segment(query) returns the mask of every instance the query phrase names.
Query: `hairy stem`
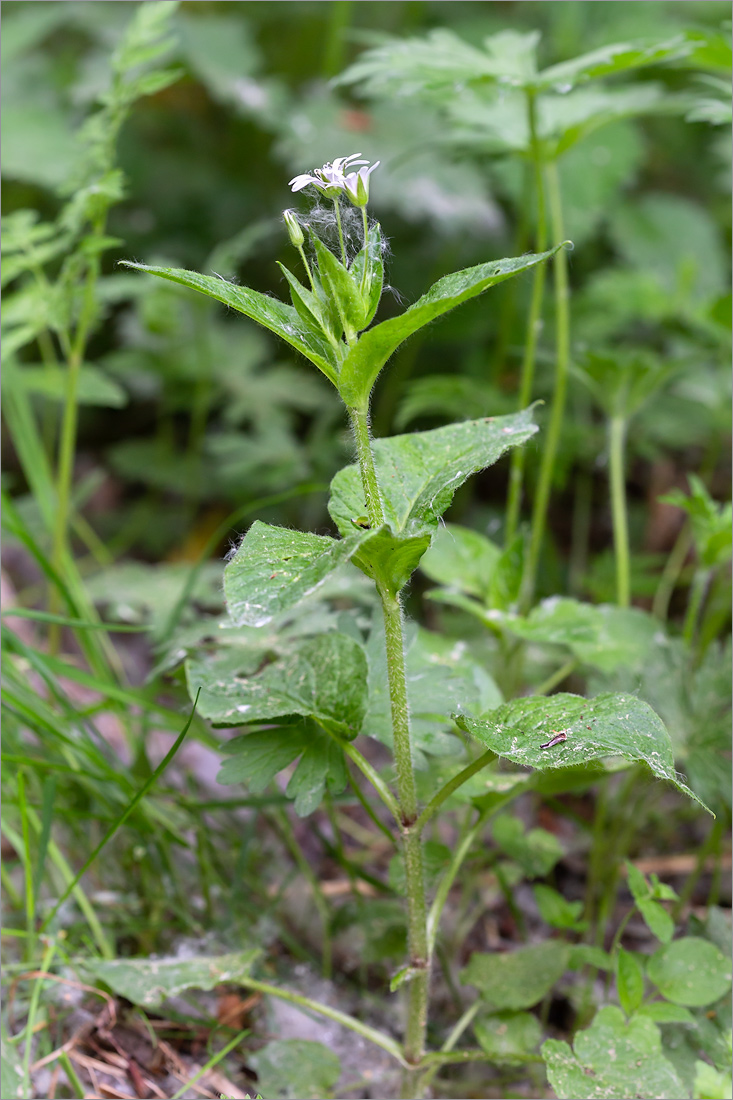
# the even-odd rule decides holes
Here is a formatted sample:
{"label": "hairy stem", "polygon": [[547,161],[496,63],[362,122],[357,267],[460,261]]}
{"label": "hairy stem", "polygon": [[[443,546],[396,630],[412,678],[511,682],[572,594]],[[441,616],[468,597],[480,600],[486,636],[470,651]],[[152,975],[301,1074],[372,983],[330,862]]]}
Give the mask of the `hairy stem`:
{"label": "hairy stem", "polygon": [[[518,409],[524,409],[531,399],[534,376],[537,344],[540,330],[545,276],[545,264],[538,264],[534,270],[532,292],[527,324],[524,354],[521,369]],[[537,213],[535,251],[540,252],[546,248],[546,212],[542,154],[537,134],[535,93],[527,92],[527,108]],[[519,519],[525,454],[523,446],[512,449],[505,530],[505,545],[509,545],[516,534]]]}
{"label": "hairy stem", "polygon": [[366,504],[369,523],[372,528],[376,529],[384,524],[384,516],[372,451],[368,413],[367,409],[349,408],[348,411],[353,429]]}
{"label": "hairy stem", "polygon": [[628,607],[630,603],[630,568],[627,511],[624,471],[624,452],[626,425],[625,417],[613,416],[609,424],[609,458],[613,528],[616,563],[616,580],[617,602],[620,607]]}
{"label": "hairy stem", "polygon": [[[568,283],[568,263],[565,249],[560,249],[554,256],[554,271],[556,330],[556,354],[554,392],[534,503],[528,560],[523,583],[523,607],[529,607],[533,599],[540,553],[544,537],[554,467],[562,430],[569,368],[570,346],[569,292]],[[550,212],[552,236],[557,241],[564,240],[564,230],[558,170],[555,161],[547,162],[545,175]]]}

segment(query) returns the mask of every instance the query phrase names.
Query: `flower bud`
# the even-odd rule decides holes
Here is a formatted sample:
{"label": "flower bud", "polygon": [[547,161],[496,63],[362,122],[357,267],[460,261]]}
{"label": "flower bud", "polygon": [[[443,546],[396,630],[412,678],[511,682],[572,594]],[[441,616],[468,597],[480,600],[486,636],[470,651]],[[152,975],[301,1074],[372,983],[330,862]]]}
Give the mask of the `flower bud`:
{"label": "flower bud", "polygon": [[293,210],[288,209],[283,212],[283,216],[289,236],[290,240],[294,247],[301,248],[304,242],[304,235],[301,227]]}

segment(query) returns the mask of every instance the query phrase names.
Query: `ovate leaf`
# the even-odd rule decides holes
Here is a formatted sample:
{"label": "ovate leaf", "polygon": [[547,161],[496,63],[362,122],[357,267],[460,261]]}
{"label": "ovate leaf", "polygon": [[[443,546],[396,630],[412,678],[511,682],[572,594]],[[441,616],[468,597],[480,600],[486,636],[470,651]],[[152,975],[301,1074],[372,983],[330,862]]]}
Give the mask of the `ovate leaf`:
{"label": "ovate leaf", "polygon": [[331,1095],[340,1075],[341,1069],[339,1058],[330,1048],[319,1042],[300,1039],[272,1040],[253,1054],[247,1054],[247,1061],[257,1074],[257,1089],[265,1096],[274,1100],[318,1100],[323,1097]]}
{"label": "ovate leaf", "polygon": [[616,976],[617,988],[620,1004],[627,1016],[633,1015],[639,1007],[643,998],[644,986],[643,970],[641,964],[635,955],[620,947],[616,959]]}
{"label": "ovate leaf", "polygon": [[260,626],[270,621],[274,615],[287,610],[313,591],[340,565],[345,562],[368,536],[368,532],[352,531],[348,538],[337,540],[329,537],[275,527],[256,521],[245,535],[224,571],[224,590],[229,614],[236,625]]}
{"label": "ovate leaf", "polygon": [[[649,705],[632,696],[607,693],[588,699],[566,693],[559,693],[550,697],[528,697],[515,699],[480,719],[463,716],[457,716],[457,723],[493,751],[515,763],[542,770],[573,767],[581,764],[592,765],[610,756],[645,764],[655,776],[666,780],[708,810],[700,799],[676,776],[670,739],[665,726]],[[564,740],[548,745],[554,738],[563,736]]]}
{"label": "ovate leaf", "polygon": [[126,266],[179,284],[199,292],[245,315],[276,334],[310,360],[335,384],[338,368],[334,354],[325,339],[321,340],[309,329],[304,326],[295,308],[275,299],[249,288],[237,286],[222,279],[182,269],[156,267],[124,261],[120,261]]}
{"label": "ovate leaf", "polygon": [[503,954],[474,953],[460,976],[463,983],[473,985],[479,989],[483,999],[495,1009],[507,1009],[516,1010],[530,1007],[544,998],[567,969],[569,954],[568,946],[560,941],[547,941],[542,943],[519,948],[511,952]]}
{"label": "ovate leaf", "polygon": [[696,937],[684,937],[658,950],[650,959],[647,969],[648,976],[667,1000],[679,1005],[694,1007],[711,1004],[729,992],[731,985],[731,961],[712,942]]}
{"label": "ovate leaf", "polygon": [[662,1053],[660,1032],[650,1019],[637,1016],[626,1022],[621,1010],[613,1005],[600,1009],[590,1027],[575,1036],[574,1051],[566,1042],[549,1039],[542,1045],[541,1052],[545,1060],[549,1082],[560,1100],[632,1100],[642,1096],[649,1100],[668,1100],[672,1097],[682,1097],[687,1094],[672,1065]]}
{"label": "ovate leaf", "polygon": [[479,1044],[492,1061],[521,1059],[528,1053],[534,1050],[541,1038],[541,1026],[536,1016],[526,1012],[513,1013],[503,1012],[477,1019],[473,1027]]}
{"label": "ovate leaf", "polygon": [[247,976],[260,951],[256,948],[230,954],[210,957],[186,958],[171,957],[157,959],[137,958],[77,960],[80,969],[94,978],[103,982],[117,994],[137,1005],[150,1009],[158,1008],[165,1000],[189,989],[211,990],[221,983],[234,982]]}
{"label": "ovate leaf", "polygon": [[482,293],[489,288],[548,259],[563,245],[558,245],[553,249],[542,253],[495,261],[475,266],[443,277],[422,297],[403,314],[377,325],[364,333],[346,356],[339,377],[339,391],[346,404],[355,407],[364,407],[376,379],[382,368],[393,353],[409,336],[460,304]]}
{"label": "ovate leaf", "polygon": [[200,686],[199,713],[217,725],[236,726],[271,718],[295,715],[313,718],[339,735],[351,739],[357,735],[361,727],[366,707],[367,665],[363,648],[352,637],[336,632],[329,632],[306,640],[298,649],[277,658],[263,668],[253,671],[249,659],[235,649],[218,650],[213,655],[190,660],[186,667],[189,689],[194,695]]}

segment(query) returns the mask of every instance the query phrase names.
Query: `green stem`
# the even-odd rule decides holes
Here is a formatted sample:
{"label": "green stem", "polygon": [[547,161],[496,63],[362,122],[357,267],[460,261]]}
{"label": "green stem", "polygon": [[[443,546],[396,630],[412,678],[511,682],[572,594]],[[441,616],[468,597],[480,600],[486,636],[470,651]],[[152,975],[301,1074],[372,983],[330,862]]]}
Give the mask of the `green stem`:
{"label": "green stem", "polygon": [[404,648],[403,618],[399,598],[378,584],[384,618],[388,674],[394,741],[394,755],[402,826],[403,851],[406,885],[409,965],[418,972],[408,984],[408,1015],[405,1040],[405,1056],[412,1065],[418,1063],[423,1056],[427,1021],[429,974],[429,956],[426,905],[421,837],[417,826],[417,794],[412,759]]}
{"label": "green stem", "polygon": [[350,408],[348,410],[356,444],[359,464],[370,526],[375,530],[384,524],[384,516],[372,451],[369,424],[368,409]]}
{"label": "green stem", "polygon": [[[556,329],[556,355],[554,388],[550,418],[547,430],[534,503],[528,560],[523,583],[523,607],[528,608],[533,600],[539,558],[544,538],[548,507],[556,456],[561,436],[566,398],[570,355],[570,332],[568,266],[566,250],[562,248],[554,256],[554,274]],[[545,176],[550,213],[552,237],[558,241],[565,240],[559,177],[556,163],[551,161],[546,164]]]}
{"label": "green stem", "polygon": [[421,833],[425,826],[437,812],[441,805],[461,786],[480,770],[496,759],[496,754],[488,750],[468,765],[441,788],[421,813],[415,824],[415,830]]}
{"label": "green stem", "polygon": [[[92,248],[87,270],[80,315],[72,345],[67,359],[67,380],[64,409],[60,436],[56,485],[56,510],[53,537],[52,561],[56,569],[60,571],[67,546],[71,491],[76,444],[78,416],[78,387],[81,368],[96,307],[95,290],[100,268],[100,255],[97,249]],[[92,226],[91,241],[101,238],[104,232],[105,220],[104,214]],[[59,630],[53,626],[48,636],[52,651],[58,648]]]}
{"label": "green stem", "polygon": [[712,571],[706,568],[698,568],[694,574],[683,629],[683,636],[688,645],[692,646],[700,613]]}
{"label": "green stem", "polygon": [[[525,347],[521,370],[518,409],[524,409],[531,399],[535,368],[537,344],[540,331],[546,264],[540,264],[535,267],[529,313],[527,320]],[[543,161],[541,147],[537,137],[536,104],[535,92],[529,91],[527,95],[527,109],[530,138],[530,151],[534,175],[537,213],[536,236],[536,252],[542,252],[546,246],[546,209],[543,179]],[[505,531],[505,545],[509,546],[516,533],[519,519],[525,454],[523,446],[512,449]]]}
{"label": "green stem", "polygon": [[616,567],[617,604],[621,607],[628,607],[630,603],[630,574],[629,545],[624,468],[624,460],[626,421],[623,416],[613,416],[609,423],[609,458],[612,513]]}
{"label": "green stem", "polygon": [[549,676],[534,691],[534,695],[544,695],[548,694],[569,675],[575,670],[579,663],[576,658],[570,658],[557,670]]}
{"label": "green stem", "polygon": [[[397,824],[401,826],[400,808],[389,787],[376,770],[355,747],[353,743],[340,741],[341,746],[346,754],[350,758],[372,785],[394,817]],[[361,798],[361,792],[357,790],[357,796]]]}
{"label": "green stem", "polygon": [[688,554],[692,544],[692,535],[690,523],[686,522],[682,528],[668,557],[661,575],[653,601],[652,612],[659,620],[666,621],[668,616],[669,605],[674,589],[678,581]]}
{"label": "green stem", "polygon": [[347,266],[347,260],[344,240],[340,212],[339,202],[338,198],[334,198],[333,202],[339,238],[342,263],[345,269]]}
{"label": "green stem", "polygon": [[302,245],[298,245],[298,249],[301,259],[309,280],[312,291],[315,295],[316,291],[315,285],[310,266],[309,264]]}
{"label": "green stem", "polygon": [[[446,1054],[452,1051],[458,1040],[484,1005],[479,997],[462,1015],[459,1019],[441,1048],[441,1053]],[[433,1079],[440,1069],[440,1063],[436,1063],[426,1072],[419,1082],[418,1095],[424,1095]]]}
{"label": "green stem", "polygon": [[296,993],[247,977],[237,977],[237,983],[245,988],[284,1000],[303,1008],[311,1010],[344,1026],[355,1032],[393,1056],[403,1066],[407,1066],[402,1049],[398,1043],[382,1032],[363,1023],[358,1019],[322,1003]]}
{"label": "green stem", "polygon": [[462,863],[489,816],[499,807],[494,806],[492,810],[481,813],[474,826],[465,833],[454,853],[450,864],[441,879],[427,919],[428,946],[431,953],[433,951],[442,912],[451,888],[460,869]]}

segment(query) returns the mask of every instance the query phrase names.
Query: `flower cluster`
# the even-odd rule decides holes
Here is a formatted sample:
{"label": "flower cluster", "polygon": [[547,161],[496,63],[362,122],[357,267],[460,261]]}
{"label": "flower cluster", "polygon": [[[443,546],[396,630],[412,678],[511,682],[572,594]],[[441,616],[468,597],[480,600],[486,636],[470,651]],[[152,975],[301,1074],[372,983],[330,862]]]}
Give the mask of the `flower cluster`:
{"label": "flower cluster", "polygon": [[299,174],[288,183],[292,191],[297,192],[310,185],[314,186],[327,198],[335,200],[343,193],[357,207],[365,207],[369,197],[369,175],[379,165],[379,161],[368,167],[369,161],[360,159],[362,154],[358,153],[347,157],[338,158],[318,169],[314,169],[312,174]]}

